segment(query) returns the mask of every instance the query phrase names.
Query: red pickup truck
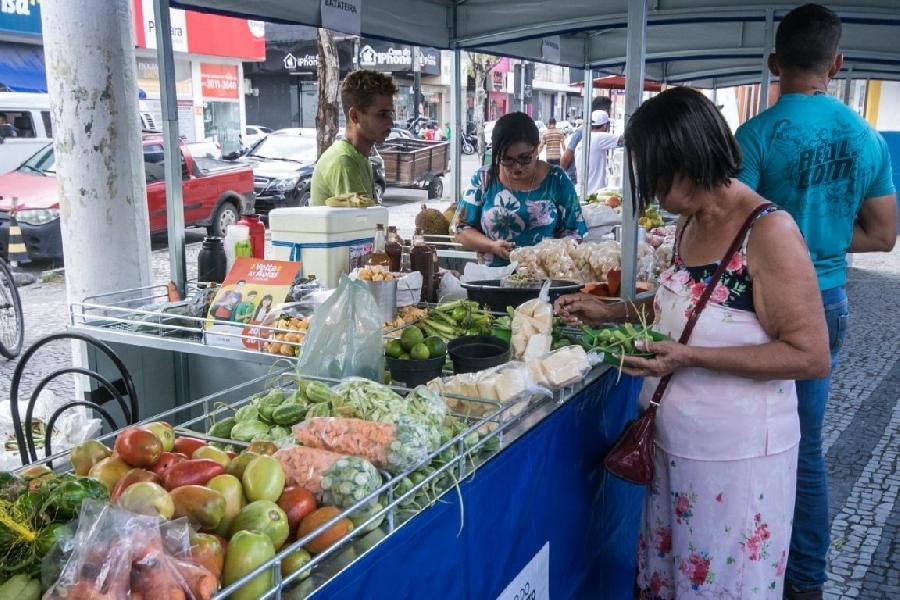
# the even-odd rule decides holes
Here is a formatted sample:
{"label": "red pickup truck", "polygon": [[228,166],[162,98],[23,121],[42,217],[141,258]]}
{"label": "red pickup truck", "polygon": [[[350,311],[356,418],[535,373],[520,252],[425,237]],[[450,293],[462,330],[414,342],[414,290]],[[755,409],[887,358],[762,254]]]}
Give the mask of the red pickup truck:
{"label": "red pickup truck", "polygon": [[[16,201],[15,212],[31,259],[57,259],[63,256],[61,237],[54,151],[52,144],[48,144],[15,170],[0,176],[0,256],[7,256],[8,230],[14,197]],[[236,221],[242,212],[252,212],[254,201],[252,169],[245,165],[205,158],[194,158],[182,143],[181,147],[182,187],[185,226],[206,226],[211,235],[224,235],[225,228]],[[166,201],[165,194],[163,140],[161,134],[146,134],[142,135],[150,232],[157,233],[166,231]]]}

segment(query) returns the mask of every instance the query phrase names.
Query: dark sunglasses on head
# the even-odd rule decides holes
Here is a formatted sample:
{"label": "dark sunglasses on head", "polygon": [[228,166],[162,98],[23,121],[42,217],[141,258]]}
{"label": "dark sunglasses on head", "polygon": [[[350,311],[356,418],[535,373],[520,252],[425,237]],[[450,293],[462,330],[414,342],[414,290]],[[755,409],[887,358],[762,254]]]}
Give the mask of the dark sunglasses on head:
{"label": "dark sunglasses on head", "polygon": [[533,161],[535,152],[533,150],[530,152],[521,154],[517,157],[513,157],[505,156],[501,157],[499,161],[501,165],[509,167],[517,163],[522,166],[527,166]]}

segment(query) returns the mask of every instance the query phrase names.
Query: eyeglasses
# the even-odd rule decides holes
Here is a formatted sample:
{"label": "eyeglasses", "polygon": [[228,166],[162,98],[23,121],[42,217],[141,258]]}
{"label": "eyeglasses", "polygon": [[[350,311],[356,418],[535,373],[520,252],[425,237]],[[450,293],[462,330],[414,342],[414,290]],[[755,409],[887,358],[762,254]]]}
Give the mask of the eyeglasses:
{"label": "eyeglasses", "polygon": [[530,152],[521,154],[517,157],[505,156],[499,159],[500,164],[506,167],[510,167],[517,163],[522,166],[527,166],[534,160],[534,149]]}

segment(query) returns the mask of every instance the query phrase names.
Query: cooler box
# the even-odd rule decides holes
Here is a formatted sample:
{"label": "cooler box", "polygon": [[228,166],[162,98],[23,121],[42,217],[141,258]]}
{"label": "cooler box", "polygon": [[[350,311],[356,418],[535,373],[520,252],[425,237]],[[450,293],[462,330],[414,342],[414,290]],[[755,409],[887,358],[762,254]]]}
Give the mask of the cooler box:
{"label": "cooler box", "polygon": [[269,225],[271,233],[273,259],[302,261],[303,276],[313,275],[326,287],[335,288],[342,274],[348,273],[357,266],[361,266],[372,251],[376,226],[380,224],[387,228],[388,220],[388,210],[382,206],[364,209],[319,207],[276,208],[269,213]]}

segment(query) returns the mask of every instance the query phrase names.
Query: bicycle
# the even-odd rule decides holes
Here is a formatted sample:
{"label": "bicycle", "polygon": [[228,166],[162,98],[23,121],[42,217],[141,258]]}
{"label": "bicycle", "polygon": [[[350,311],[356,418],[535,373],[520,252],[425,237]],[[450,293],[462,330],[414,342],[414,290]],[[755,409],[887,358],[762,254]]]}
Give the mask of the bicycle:
{"label": "bicycle", "polygon": [[15,359],[21,351],[24,339],[24,316],[20,299],[13,275],[4,259],[0,257],[0,354],[8,359]]}

